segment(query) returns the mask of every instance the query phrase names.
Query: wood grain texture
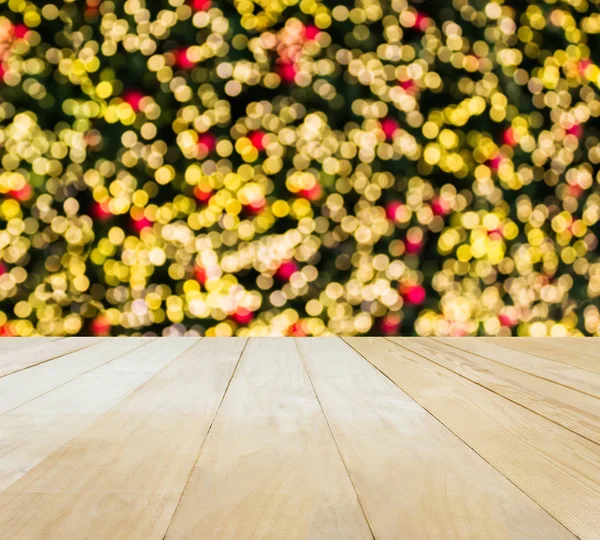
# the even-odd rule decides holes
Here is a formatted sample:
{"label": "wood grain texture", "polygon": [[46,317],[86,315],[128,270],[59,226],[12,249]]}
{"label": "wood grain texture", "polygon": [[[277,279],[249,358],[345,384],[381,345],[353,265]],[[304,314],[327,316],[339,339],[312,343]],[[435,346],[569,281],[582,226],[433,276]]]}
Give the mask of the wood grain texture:
{"label": "wood grain texture", "polygon": [[[114,360],[22,405],[0,417],[0,490],[8,487],[45,459],[51,453],[88,428],[91,423],[132,392],[180,354],[197,342],[197,338],[161,338]],[[21,373],[34,373],[35,367]]]}
{"label": "wood grain texture", "polygon": [[591,340],[572,338],[566,340],[558,338],[549,338],[545,339],[520,337],[518,338],[484,338],[487,342],[525,352],[564,364],[595,372],[600,374],[600,348],[592,344]]}
{"label": "wood grain texture", "polygon": [[416,354],[382,338],[347,338],[347,342],[494,467],[581,539],[597,539],[600,526],[600,447],[528,410],[461,377]]}
{"label": "wood grain texture", "polygon": [[68,339],[53,340],[36,344],[32,347],[27,347],[23,349],[12,350],[5,353],[0,354],[0,378],[7,375],[56,358],[68,353],[88,347],[94,344],[99,338],[76,337]]}
{"label": "wood grain texture", "polygon": [[64,355],[50,362],[45,362],[17,372],[4,377],[0,378],[0,414],[3,414],[19,406],[76,378],[81,375],[139,347],[152,341],[152,338],[108,338],[100,339],[88,348]]}
{"label": "wood grain texture", "polygon": [[64,338],[52,337],[33,337],[29,338],[13,337],[4,337],[0,339],[0,358],[3,353],[32,347],[41,344],[46,344]]}
{"label": "wood grain texture", "polygon": [[251,340],[246,349],[208,436],[166,537],[170,540],[191,538],[233,540],[258,539],[366,539],[373,538],[294,342],[286,338],[260,339]]}
{"label": "wood grain texture", "polygon": [[506,398],[533,411],[558,424],[600,445],[600,400],[588,395],[498,363],[430,339],[400,338],[389,338],[394,342]]}
{"label": "wood grain texture", "polygon": [[[500,338],[379,338],[261,339],[183,337],[179,338],[128,338],[0,339],[0,540],[61,539],[174,540],[185,539],[403,539],[550,539],[575,538],[600,540],[600,375],[590,362],[600,356],[600,339],[556,338],[527,340],[517,346]],[[572,350],[575,363],[563,357]]]}
{"label": "wood grain texture", "polygon": [[66,538],[148,540],[163,538],[202,444],[229,382],[245,343],[245,339],[214,339],[202,340],[170,363],[128,397],[92,424],[86,431],[52,454],[38,466],[0,495],[0,528],[8,538],[25,540]]}
{"label": "wood grain texture", "polygon": [[376,538],[380,540],[403,539],[493,539],[526,538],[530,539],[573,538],[571,534],[545,511],[494,469],[395,385],[338,338],[314,340],[306,338],[297,340],[314,385]]}
{"label": "wood grain texture", "polygon": [[477,355],[551,381],[600,398],[600,375],[580,368],[549,360],[538,356],[508,348],[477,338],[433,338],[454,347]]}

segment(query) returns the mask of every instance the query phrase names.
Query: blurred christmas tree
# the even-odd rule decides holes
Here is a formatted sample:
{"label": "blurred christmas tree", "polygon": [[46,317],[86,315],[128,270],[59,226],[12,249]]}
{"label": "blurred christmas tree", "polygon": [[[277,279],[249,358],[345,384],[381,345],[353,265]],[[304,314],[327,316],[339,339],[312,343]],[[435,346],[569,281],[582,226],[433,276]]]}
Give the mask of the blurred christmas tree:
{"label": "blurred christmas tree", "polygon": [[599,0],[547,0],[543,2],[366,0],[350,4],[304,0],[79,1],[54,4],[12,0],[0,3],[0,324],[3,335],[82,334],[322,335],[326,334],[523,335],[600,334],[598,241],[600,162],[600,68],[592,53],[600,50]]}

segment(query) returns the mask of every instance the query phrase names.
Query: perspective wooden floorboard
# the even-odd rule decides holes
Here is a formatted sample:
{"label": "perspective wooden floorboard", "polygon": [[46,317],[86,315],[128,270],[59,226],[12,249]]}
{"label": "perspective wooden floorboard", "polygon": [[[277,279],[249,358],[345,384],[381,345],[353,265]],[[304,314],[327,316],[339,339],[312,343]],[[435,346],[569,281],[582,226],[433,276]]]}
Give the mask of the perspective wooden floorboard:
{"label": "perspective wooden floorboard", "polygon": [[117,338],[108,338],[106,339],[99,339],[97,343],[88,348],[69,353],[57,358],[52,362],[44,362],[14,373],[10,376],[0,378],[0,415],[8,412],[47,392],[64,384],[124,354],[152,341],[152,339],[142,338],[121,339]]}
{"label": "perspective wooden floorboard", "polygon": [[[600,374],[547,358],[541,354],[531,354],[521,350],[517,343],[512,347],[501,346],[491,342],[484,338],[433,338],[436,340],[454,347],[477,355],[531,374],[536,376],[574,389],[591,395],[595,397],[600,397]],[[572,353],[577,355],[577,348]],[[540,345],[544,346],[545,338]]]}
{"label": "perspective wooden floorboard", "polygon": [[530,353],[536,355],[561,363],[600,373],[600,359],[597,352],[597,346],[590,342],[594,340],[576,339],[562,340],[559,338],[550,338],[546,340],[542,340],[533,338],[483,338],[487,341],[513,349]]}
{"label": "perspective wooden floorboard", "polygon": [[600,339],[589,338],[170,338],[0,338],[0,539],[20,540],[107,539],[127,540],[368,539],[388,540],[477,539],[600,539]]}
{"label": "perspective wooden floorboard", "polygon": [[347,338],[348,342],[361,354],[501,473],[579,537],[597,539],[600,529],[600,446],[587,440],[536,414],[390,341],[373,338]]}
{"label": "perspective wooden floorboard", "polygon": [[403,537],[413,539],[446,538],[450,539],[475,538],[518,538],[543,539],[574,538],[569,532],[396,386],[370,366],[355,352],[339,340],[317,340],[305,338],[299,344],[321,402],[376,537],[383,540]]}
{"label": "perspective wooden floorboard", "polygon": [[38,344],[43,344],[48,345],[50,342],[65,338],[53,338],[36,337],[32,338],[4,338],[0,339],[0,353],[4,353],[15,350],[20,350],[32,347]]}
{"label": "perspective wooden floorboard", "polygon": [[600,399],[591,396],[578,391],[472,354],[466,351],[456,349],[445,344],[426,339],[398,338],[391,338],[392,341],[457,374],[525,407],[566,428],[585,437],[593,442],[600,444]]}
{"label": "perspective wooden floorboard", "polygon": [[[165,338],[154,344],[150,343],[76,378],[50,392],[45,393],[0,416],[0,491],[12,484],[54,451],[83,431],[95,420],[131,393],[160,369],[197,340]],[[17,378],[22,372],[6,378]],[[25,383],[19,378],[19,388]],[[31,373],[38,367],[24,371]],[[132,341],[138,338],[132,338],[125,341]]]}
{"label": "perspective wooden floorboard", "polygon": [[57,340],[50,340],[46,343],[37,343],[32,347],[27,347],[23,350],[19,349],[1,352],[0,373],[0,378],[10,374],[59,357],[67,353],[79,350],[89,346],[95,342],[96,338],[89,338],[82,337]]}
{"label": "perspective wooden floorboard", "polygon": [[241,540],[251,538],[330,538],[365,539],[372,538],[368,525],[293,340],[253,339],[246,348],[192,474],[166,538],[189,538]]}

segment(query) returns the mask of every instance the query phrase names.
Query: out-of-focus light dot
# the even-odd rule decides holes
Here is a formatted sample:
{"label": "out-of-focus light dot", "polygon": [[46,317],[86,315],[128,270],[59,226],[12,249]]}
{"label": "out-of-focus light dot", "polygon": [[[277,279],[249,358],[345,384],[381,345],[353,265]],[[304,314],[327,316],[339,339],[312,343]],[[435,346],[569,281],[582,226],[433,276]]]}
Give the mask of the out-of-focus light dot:
{"label": "out-of-focus light dot", "polygon": [[159,184],[163,185],[167,184],[173,180],[175,172],[172,166],[168,165],[160,167],[156,172],[154,176],[156,180]]}
{"label": "out-of-focus light dot", "polygon": [[111,83],[107,81],[102,81],[97,85],[96,89],[96,93],[100,98],[105,99],[109,97],[112,93],[113,92],[113,88]]}
{"label": "out-of-focus light dot", "polygon": [[533,337],[543,337],[547,335],[547,329],[546,325],[542,322],[536,322],[532,324],[531,324],[529,328],[529,334]]}
{"label": "out-of-focus light dot", "polygon": [[436,138],[439,132],[439,129],[437,125],[433,122],[426,122],[423,126],[422,131],[426,138],[432,139]]}
{"label": "out-of-focus light dot", "polygon": [[273,204],[272,208],[273,214],[277,217],[281,218],[286,216],[289,212],[289,207],[288,203],[282,200],[278,200]]}
{"label": "out-of-focus light dot", "polygon": [[24,23],[30,28],[34,28],[38,26],[41,22],[41,18],[38,12],[32,10],[26,12],[23,17]]}
{"label": "out-of-focus light dot", "polygon": [[216,143],[216,150],[218,154],[222,157],[226,157],[230,156],[233,151],[233,146],[231,142],[227,140],[222,140]]}
{"label": "out-of-focus light dot", "polygon": [[89,279],[84,275],[78,275],[74,280],[73,282],[76,289],[81,292],[88,290],[90,283]]}
{"label": "out-of-focus light dot", "polygon": [[148,257],[150,262],[156,266],[161,266],[165,263],[166,259],[165,253],[162,249],[158,248],[154,248],[149,251]]}
{"label": "out-of-focus light dot", "polygon": [[15,305],[14,312],[17,317],[24,318],[28,317],[31,313],[32,309],[31,310],[31,306],[28,302],[22,301]]}

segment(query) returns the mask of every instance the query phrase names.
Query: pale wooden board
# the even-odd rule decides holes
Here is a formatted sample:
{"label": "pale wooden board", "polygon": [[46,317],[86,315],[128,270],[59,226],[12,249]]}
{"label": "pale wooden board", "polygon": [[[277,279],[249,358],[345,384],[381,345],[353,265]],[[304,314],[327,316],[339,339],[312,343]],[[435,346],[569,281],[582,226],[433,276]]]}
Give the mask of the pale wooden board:
{"label": "pale wooden board", "polygon": [[494,469],[395,385],[338,338],[309,339],[305,338],[296,340],[323,408],[377,540],[408,539],[494,539],[523,538],[531,539],[574,538],[571,534],[545,511]]}
{"label": "pale wooden board", "polygon": [[88,348],[66,354],[50,362],[45,362],[24,370],[0,378],[0,414],[3,414],[45,393],[66,383],[91,370],[143,345],[150,342],[153,338],[107,338],[100,339]]}
{"label": "pale wooden board", "polygon": [[0,361],[3,354],[11,351],[20,350],[42,344],[46,344],[64,338],[52,337],[32,337],[28,338],[14,337],[4,337],[0,339]]}
{"label": "pale wooden board", "polygon": [[74,337],[73,338],[49,341],[37,344],[32,347],[27,347],[22,350],[15,350],[0,354],[0,377],[2,377],[61,356],[68,353],[88,347],[95,343],[100,338]]}
{"label": "pale wooden board", "polygon": [[432,338],[449,345],[537,376],[600,398],[600,375],[586,370],[546,359],[535,355],[500,346],[478,338]]}
{"label": "pale wooden board", "polygon": [[201,341],[171,362],[128,397],[97,420],[85,431],[50,456],[0,495],[0,529],[10,540],[63,539],[105,539],[150,540],[163,538],[202,444],[229,382],[245,343],[245,339],[213,339]]}
{"label": "pale wooden board", "polygon": [[173,540],[187,538],[233,540],[256,539],[365,539],[373,538],[294,342],[287,338],[258,339],[251,340],[245,351],[191,476],[166,537]]}
{"label": "pale wooden board", "polygon": [[600,374],[600,348],[590,343],[590,340],[572,338],[568,340],[563,340],[559,338],[534,338],[521,337],[517,338],[484,338],[487,342],[517,350],[522,351],[551,360],[583,369],[595,372]]}
{"label": "pale wooden board", "polygon": [[424,338],[390,338],[390,340],[490,390],[499,394],[596,443],[600,443],[600,399],[492,361],[465,351],[459,350],[444,343]]}
{"label": "pale wooden board", "polygon": [[534,338],[526,338],[528,339],[532,339],[545,341],[549,341],[567,344],[576,345],[581,345],[587,347],[596,347],[600,346],[600,337],[576,336],[568,336],[564,337],[556,337]]}
{"label": "pale wooden board", "polygon": [[[171,361],[197,342],[198,338],[161,338],[132,351],[49,392],[5,414],[0,416],[0,490],[7,488],[61,446],[86,429],[91,423],[132,392]],[[22,372],[27,373],[38,367]]]}
{"label": "pale wooden board", "polygon": [[347,338],[349,343],[408,394],[498,470],[574,533],[583,539],[597,539],[600,526],[600,447],[528,410],[513,403],[383,338]]}

